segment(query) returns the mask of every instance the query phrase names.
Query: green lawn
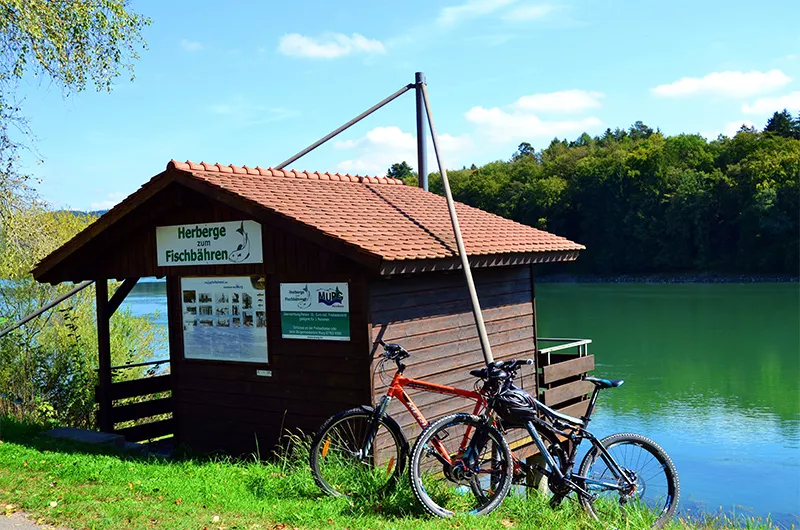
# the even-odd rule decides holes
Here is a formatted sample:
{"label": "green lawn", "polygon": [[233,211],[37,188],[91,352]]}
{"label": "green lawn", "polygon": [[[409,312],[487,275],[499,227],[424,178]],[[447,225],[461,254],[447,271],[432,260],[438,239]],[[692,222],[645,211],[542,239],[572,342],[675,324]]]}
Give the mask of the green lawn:
{"label": "green lawn", "polygon": [[[39,428],[0,418],[0,507],[10,511],[21,509],[52,523],[78,529],[287,529],[295,528],[402,529],[569,529],[604,528],[586,517],[575,502],[567,502],[557,510],[551,510],[542,499],[508,498],[502,507],[490,516],[440,520],[425,516],[417,506],[406,483],[386,498],[352,502],[322,496],[314,483],[301,451],[296,451],[295,456],[260,465],[253,459],[244,462],[225,459],[189,459],[170,461],[99,452],[43,437]],[[735,526],[726,521],[717,519],[699,523],[673,522],[671,529],[718,528],[772,528],[768,523],[746,521]],[[634,522],[625,528],[639,528]]]}

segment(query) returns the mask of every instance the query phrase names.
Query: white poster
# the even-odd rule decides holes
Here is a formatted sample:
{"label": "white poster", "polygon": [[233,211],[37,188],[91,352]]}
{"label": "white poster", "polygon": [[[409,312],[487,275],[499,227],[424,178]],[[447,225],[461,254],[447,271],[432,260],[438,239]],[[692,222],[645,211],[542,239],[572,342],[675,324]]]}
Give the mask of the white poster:
{"label": "white poster", "polygon": [[262,263],[262,236],[260,224],[254,221],[235,221],[226,222],[156,227],[158,266],[175,266]]}
{"label": "white poster", "polygon": [[298,339],[350,341],[349,291],[347,282],[328,282],[326,283],[280,283],[280,303],[282,338]]}
{"label": "white poster", "polygon": [[239,277],[181,278],[183,321],[184,354],[186,359],[200,359],[224,361],[267,362],[267,327],[264,277]]}

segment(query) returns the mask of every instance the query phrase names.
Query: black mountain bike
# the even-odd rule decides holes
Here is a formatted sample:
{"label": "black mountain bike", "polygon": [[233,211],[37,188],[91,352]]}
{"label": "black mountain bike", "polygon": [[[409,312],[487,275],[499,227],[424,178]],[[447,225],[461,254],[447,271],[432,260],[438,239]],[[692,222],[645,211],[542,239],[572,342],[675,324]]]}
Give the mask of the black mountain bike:
{"label": "black mountain bike", "polygon": [[[515,465],[523,465],[525,472],[536,472],[546,477],[551,496],[550,505],[555,507],[572,492],[592,517],[614,526],[622,526],[625,520],[647,518],[646,524],[659,529],[673,516],[678,503],[680,490],[677,472],[671,459],[661,447],[646,437],[631,433],[618,433],[599,440],[587,429],[600,390],[620,386],[624,381],[583,377],[595,385],[585,416],[578,418],[557,412],[513,384],[518,370],[530,360],[493,363],[481,370],[472,370],[470,374],[483,380],[483,388],[488,394],[489,406],[483,415],[456,414],[441,418],[423,430],[412,449],[410,475],[414,494],[428,512],[438,517],[448,517],[456,513],[485,514],[498,507],[510,490],[515,477]],[[532,466],[520,462],[514,463],[504,433],[515,428],[526,429],[546,463]],[[591,448],[574,472],[578,448],[583,440],[589,440]]]}

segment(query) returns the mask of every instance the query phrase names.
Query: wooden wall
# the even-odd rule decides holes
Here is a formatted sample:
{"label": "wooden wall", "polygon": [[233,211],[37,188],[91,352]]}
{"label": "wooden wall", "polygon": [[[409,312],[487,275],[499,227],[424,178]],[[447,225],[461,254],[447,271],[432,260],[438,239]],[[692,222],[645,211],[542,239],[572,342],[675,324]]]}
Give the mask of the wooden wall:
{"label": "wooden wall", "polygon": [[[368,402],[370,398],[368,317],[363,309],[366,296],[366,283],[360,268],[353,262],[276,228],[263,218],[259,219],[176,185],[151,205],[153,216],[114,228],[115,239],[105,236],[91,243],[95,247],[113,246],[114,252],[99,253],[103,258],[92,264],[75,262],[76,267],[92,267],[95,274],[116,277],[153,275],[167,277],[169,333],[176,442],[197,451],[225,451],[234,455],[255,453],[257,443],[262,455],[267,456],[285,429],[312,432],[328,417],[338,411]],[[236,276],[257,275],[266,277],[268,363],[225,362],[184,359],[180,278],[198,276]],[[253,219],[262,223],[264,264],[220,266],[156,267],[155,226]],[[350,297],[351,338],[350,342],[281,339],[278,285],[282,282],[305,282],[348,281]],[[272,377],[258,376],[255,370],[270,370]]]}
{"label": "wooden wall", "polygon": [[[407,361],[406,376],[446,385],[471,389],[476,381],[468,371],[485,365],[462,272],[453,272],[411,277],[376,280],[371,283],[370,310],[373,340],[381,339],[403,345],[412,355]],[[535,358],[535,333],[531,270],[529,266],[504,268],[478,269],[473,272],[495,360]],[[453,412],[472,412],[473,403],[465,399],[407,389],[409,394],[429,421]],[[400,423],[410,440],[416,438],[420,430],[413,418],[399,402],[393,402],[388,412]],[[521,382],[528,391],[536,395],[535,366],[523,368]],[[378,372],[373,374],[373,403],[385,394],[387,386]],[[391,379],[395,369],[392,364],[384,377]],[[377,363],[373,361],[373,373],[377,368]]]}
{"label": "wooden wall", "polygon": [[[284,431],[299,429],[309,434],[314,432],[325,419],[338,411],[369,402],[369,383],[368,340],[366,318],[355,301],[364,291],[364,282],[359,277],[326,273],[303,278],[309,281],[348,281],[351,299],[351,338],[350,342],[281,339],[278,293],[280,281],[301,281],[297,275],[269,275],[266,289],[268,304],[267,326],[268,340],[268,363],[218,362],[183,358],[182,333],[180,326],[180,287],[178,278],[168,277],[170,303],[169,312],[177,441],[201,452],[222,450],[235,455],[248,454],[256,451],[256,439],[263,456],[267,456]],[[255,370],[271,370],[271,378],[257,375]]]}

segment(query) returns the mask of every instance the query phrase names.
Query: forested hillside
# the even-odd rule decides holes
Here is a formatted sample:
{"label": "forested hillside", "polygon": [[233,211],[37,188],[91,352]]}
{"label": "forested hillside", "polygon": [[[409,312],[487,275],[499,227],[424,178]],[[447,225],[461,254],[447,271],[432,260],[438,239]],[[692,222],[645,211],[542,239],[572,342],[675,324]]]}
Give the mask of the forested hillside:
{"label": "forested hillside", "polygon": [[[510,160],[448,172],[455,199],[502,216],[567,237],[588,246],[576,265],[571,265],[569,271],[602,274],[648,273],[799,274],[800,120],[785,111],[774,115],[763,131],[743,127],[733,138],[721,136],[712,142],[697,134],[665,135],[639,122],[627,130],[615,129],[594,138],[585,133],[573,141],[555,139],[541,151],[524,142]],[[431,175],[430,190],[442,194],[441,179],[439,173]]]}

